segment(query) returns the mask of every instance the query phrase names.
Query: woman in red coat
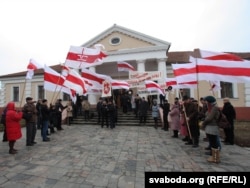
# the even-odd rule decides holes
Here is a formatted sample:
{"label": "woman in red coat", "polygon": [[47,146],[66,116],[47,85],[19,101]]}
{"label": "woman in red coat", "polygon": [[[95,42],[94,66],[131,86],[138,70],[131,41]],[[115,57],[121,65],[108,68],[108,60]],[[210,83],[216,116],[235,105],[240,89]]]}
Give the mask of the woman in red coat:
{"label": "woman in red coat", "polygon": [[15,103],[13,102],[9,102],[7,105],[6,122],[6,128],[7,138],[9,142],[9,154],[16,154],[18,150],[14,149],[14,145],[16,141],[17,140],[21,138],[22,136],[20,121],[22,119],[23,113],[15,110]]}

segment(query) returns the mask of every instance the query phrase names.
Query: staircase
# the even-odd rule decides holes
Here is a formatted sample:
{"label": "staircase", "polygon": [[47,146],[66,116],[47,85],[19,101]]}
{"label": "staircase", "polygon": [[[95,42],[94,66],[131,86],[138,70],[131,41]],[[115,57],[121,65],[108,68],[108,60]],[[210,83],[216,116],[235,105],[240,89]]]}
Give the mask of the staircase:
{"label": "staircase", "polygon": [[[130,111],[128,113],[124,114],[122,111],[122,109],[118,109],[117,126],[139,126],[139,118],[136,118],[134,112]],[[79,116],[76,118],[74,118],[72,124],[82,124],[95,125],[100,126],[100,124],[97,124],[97,117],[98,119],[97,112],[93,109],[89,112],[95,115],[94,116],[94,117],[89,120],[90,121],[85,121],[84,116]],[[154,124],[154,123],[153,119],[151,115],[151,111],[149,111],[148,114],[146,124],[146,126],[153,126]],[[161,123],[159,119],[158,124],[160,127],[161,125]]]}

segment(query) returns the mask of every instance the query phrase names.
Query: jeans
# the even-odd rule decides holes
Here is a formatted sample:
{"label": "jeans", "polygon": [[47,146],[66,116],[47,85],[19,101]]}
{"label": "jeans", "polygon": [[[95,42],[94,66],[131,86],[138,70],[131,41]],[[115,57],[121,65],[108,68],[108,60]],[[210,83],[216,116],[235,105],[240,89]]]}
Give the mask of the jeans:
{"label": "jeans", "polygon": [[42,135],[43,141],[47,139],[47,133],[49,122],[48,120],[43,120],[42,131]]}

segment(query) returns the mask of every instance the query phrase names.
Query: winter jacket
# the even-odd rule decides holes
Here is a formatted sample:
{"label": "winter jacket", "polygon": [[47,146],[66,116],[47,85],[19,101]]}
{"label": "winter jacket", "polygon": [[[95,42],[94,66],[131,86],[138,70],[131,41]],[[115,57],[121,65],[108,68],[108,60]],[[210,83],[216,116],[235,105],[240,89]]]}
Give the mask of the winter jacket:
{"label": "winter jacket", "polygon": [[7,104],[6,121],[6,127],[7,137],[9,141],[14,141],[21,138],[22,136],[20,121],[21,121],[23,114],[22,112],[17,112],[15,109],[15,104],[14,102],[10,102]]}
{"label": "winter jacket", "polygon": [[154,118],[158,118],[159,116],[159,106],[156,104],[152,106],[152,117]]}

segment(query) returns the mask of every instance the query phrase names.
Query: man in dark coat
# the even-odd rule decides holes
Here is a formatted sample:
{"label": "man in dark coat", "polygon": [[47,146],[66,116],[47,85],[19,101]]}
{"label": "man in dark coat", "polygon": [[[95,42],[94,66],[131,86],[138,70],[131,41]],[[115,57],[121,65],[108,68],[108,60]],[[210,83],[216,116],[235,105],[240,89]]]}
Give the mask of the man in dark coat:
{"label": "man in dark coat", "polygon": [[149,108],[149,104],[148,103],[145,99],[145,97],[142,97],[142,99],[140,103],[139,104],[139,114],[140,124],[143,123],[145,124],[143,125],[145,125],[147,117],[147,113]]}
{"label": "man in dark coat", "polygon": [[187,141],[186,145],[193,145],[193,147],[198,147],[199,145],[199,134],[200,136],[198,121],[198,106],[192,102],[188,96],[183,96],[184,108],[185,115],[186,121],[187,126],[188,126],[190,131],[188,143]]}
{"label": "man in dark coat", "polygon": [[225,135],[225,139],[224,141],[226,145],[233,145],[234,143],[234,121],[236,118],[236,112],[233,106],[230,102],[229,98],[224,98],[223,101],[224,105],[223,106],[222,112],[227,118],[227,119],[229,122],[231,126],[232,127],[226,128],[224,130]]}
{"label": "man in dark coat", "polygon": [[35,141],[37,128],[36,127],[37,116],[37,112],[35,104],[33,104],[37,101],[33,101],[33,98],[29,97],[26,98],[26,103],[23,107],[22,109],[23,113],[30,117],[25,119],[26,121],[26,146],[32,146],[37,143]]}
{"label": "man in dark coat", "polygon": [[163,130],[168,131],[169,127],[168,116],[170,109],[170,105],[167,99],[165,99],[163,105],[163,117],[164,125]]}
{"label": "man in dark coat", "polygon": [[106,123],[106,126],[108,129],[109,125],[108,116],[109,110],[107,104],[108,103],[104,100],[102,104],[101,111],[102,115],[101,113],[102,120],[101,125],[102,129],[104,127],[104,123]]}
{"label": "man in dark coat", "polygon": [[62,111],[67,108],[67,106],[63,106],[61,102],[62,102],[62,99],[58,99],[56,103],[55,104],[55,108],[57,115],[57,130],[63,130],[62,125]]}

